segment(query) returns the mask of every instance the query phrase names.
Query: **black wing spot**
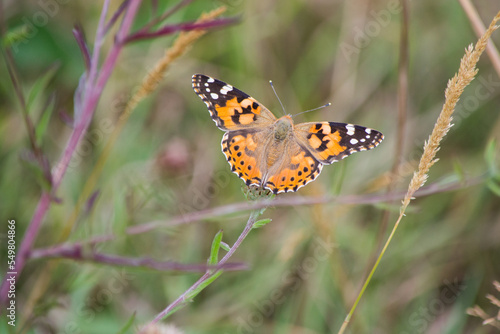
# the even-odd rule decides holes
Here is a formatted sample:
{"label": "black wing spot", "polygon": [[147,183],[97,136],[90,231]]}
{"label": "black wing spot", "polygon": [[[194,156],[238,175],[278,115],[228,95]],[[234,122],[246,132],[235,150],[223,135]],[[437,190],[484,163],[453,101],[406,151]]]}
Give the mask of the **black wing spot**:
{"label": "black wing spot", "polygon": [[237,115],[233,115],[231,116],[231,120],[232,120],[234,124],[240,124],[239,117],[240,119],[240,116],[236,114]]}

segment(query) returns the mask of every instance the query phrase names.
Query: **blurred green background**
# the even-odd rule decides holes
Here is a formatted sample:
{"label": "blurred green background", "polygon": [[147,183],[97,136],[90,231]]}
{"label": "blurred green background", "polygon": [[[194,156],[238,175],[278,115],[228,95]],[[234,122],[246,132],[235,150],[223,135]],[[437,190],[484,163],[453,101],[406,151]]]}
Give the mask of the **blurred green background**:
{"label": "blurred green background", "polygon": [[[293,114],[331,102],[333,106],[298,116],[295,121],[333,121],[360,124],[384,132],[385,140],[373,151],[360,153],[325,168],[318,179],[295,194],[279,195],[290,200],[297,196],[385,195],[395,155],[398,107],[398,71],[401,6],[398,1],[198,0],[171,15],[167,23],[194,21],[201,13],[225,4],[228,16],[240,17],[237,24],[213,30],[197,42],[187,54],[172,65],[159,89],[138,106],[120,135],[99,178],[95,205],[81,211],[68,242],[83,241],[97,235],[115,233],[119,238],[96,246],[98,252],[187,263],[205,263],[216,231],[224,229],[224,241],[232,246],[248,219],[247,210],[133,236],[124,235],[124,228],[228,204],[245,202],[241,181],[232,173],[220,150],[221,131],[214,126],[204,105],[191,89],[191,74],[205,73],[242,89],[279,115],[283,112],[267,81],[272,80],[287,112]],[[494,327],[481,325],[482,320],[465,314],[467,308],[477,304],[493,317],[499,310],[485,296],[496,293],[492,281],[500,279],[500,198],[487,186],[489,166],[485,154],[489,141],[499,142],[500,79],[485,53],[479,63],[479,74],[463,95],[456,110],[454,125],[438,153],[439,162],[430,170],[429,186],[481,177],[478,184],[419,198],[412,203],[351,322],[348,333],[494,333]],[[186,307],[165,320],[181,333],[337,333],[398,213],[400,201],[388,202],[381,198],[377,205],[349,205],[331,204],[269,208],[262,216],[274,220],[263,228],[252,231],[231,260],[249,263],[249,271],[226,272]],[[136,312],[132,333],[140,325],[148,322],[199,278],[200,274],[173,273],[68,260],[37,259],[28,263],[17,285],[18,326],[13,330],[2,315],[0,331],[31,333],[117,333]],[[81,24],[89,42],[93,40],[102,4],[83,1],[4,1],[1,15],[9,32],[28,26],[27,36],[11,45],[23,92],[27,95],[54,64],[58,66],[49,85],[34,99],[31,116],[36,123],[51,97],[54,111],[41,145],[52,166],[58,161],[71,131],[59,113],[73,114],[73,95],[85,66],[71,31],[76,22]],[[466,46],[478,40],[459,1],[410,1],[408,114],[405,126],[403,162],[395,178],[394,190],[404,192],[443,103],[446,83],[457,71]],[[53,203],[37,238],[36,247],[47,247],[56,243],[128,98],[177,36],[137,42],[126,47],[105,89],[85,141],[56,194],[62,203]],[[6,221],[15,218],[19,244],[41,194],[41,185],[25,158],[30,148],[27,133],[4,60],[0,64],[0,179],[1,245],[6,245]],[[23,311],[46,264],[52,263],[48,284],[29,315]],[[497,1],[474,1],[486,26],[500,8]],[[150,2],[145,2],[135,26],[142,26],[153,14]],[[2,276],[7,263],[6,246],[0,248]],[[173,6],[177,1],[161,1],[157,13]],[[492,40],[499,45],[500,33],[495,32]],[[114,36],[109,35],[104,48],[109,48]]]}

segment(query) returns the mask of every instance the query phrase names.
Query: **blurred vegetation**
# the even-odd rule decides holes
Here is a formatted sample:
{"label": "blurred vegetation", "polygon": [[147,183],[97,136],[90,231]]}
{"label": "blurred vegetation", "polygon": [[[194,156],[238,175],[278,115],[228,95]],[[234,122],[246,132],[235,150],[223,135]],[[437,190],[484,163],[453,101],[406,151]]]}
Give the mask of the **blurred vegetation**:
{"label": "blurred vegetation", "polygon": [[[358,123],[384,132],[385,140],[379,147],[326,167],[318,179],[297,193],[278,197],[378,194],[382,196],[387,190],[386,177],[394,164],[397,127],[397,87],[401,10],[398,1],[311,1],[295,0],[263,1],[222,0],[196,1],[171,15],[170,23],[196,20],[200,13],[224,4],[229,8],[225,16],[240,16],[239,24],[211,31],[171,67],[160,89],[136,108],[114,147],[98,183],[95,203],[80,213],[68,242],[83,241],[97,235],[113,233],[120,237],[96,247],[102,253],[193,263],[206,263],[214,235],[223,228],[225,243],[234,244],[250,213],[240,212],[132,236],[123,234],[124,228],[218,206],[245,201],[240,180],[231,171],[220,150],[221,131],[214,126],[204,105],[191,89],[191,74],[202,73],[221,79],[252,95],[279,116],[281,109],[267,81],[272,79],[287,112],[293,114],[330,102],[333,106],[298,116],[297,121],[332,121]],[[495,328],[481,325],[482,319],[466,315],[466,309],[477,304],[488,314],[499,312],[484,296],[495,293],[492,281],[500,279],[500,199],[493,186],[488,186],[492,170],[498,163],[500,80],[485,53],[479,64],[479,74],[461,98],[455,117],[455,123],[438,153],[439,161],[431,170],[427,185],[481,178],[478,184],[419,198],[413,202],[347,330],[351,333],[493,333]],[[388,231],[383,227],[384,211],[389,209],[388,228],[394,223],[400,203],[381,200],[378,205],[347,205],[331,204],[269,208],[262,216],[273,221],[250,234],[231,260],[248,262],[250,271],[224,273],[190,304],[166,320],[183,333],[337,333]],[[200,273],[175,273],[67,260],[37,259],[28,263],[17,285],[18,325],[14,330],[1,319],[0,331],[31,333],[117,333],[135,313],[133,329],[148,322],[199,278]],[[52,166],[57,162],[71,131],[61,114],[73,115],[73,95],[85,66],[71,31],[75,23],[80,23],[90,42],[93,38],[102,4],[82,1],[54,5],[52,12],[36,1],[5,1],[2,15],[9,33],[33,24],[22,40],[10,42],[23,91],[27,97],[53,67],[56,71],[31,104],[31,118],[37,123],[53,95],[55,105],[40,145]],[[394,189],[404,192],[443,103],[447,80],[456,73],[465,47],[478,40],[459,2],[411,1],[410,6],[408,116],[404,134],[403,166],[399,170]],[[76,164],[70,167],[56,195],[62,203],[53,203],[36,241],[36,247],[55,245],[128,97],[176,36],[134,43],[125,49],[101,100]],[[41,184],[25,158],[31,148],[5,61],[0,64],[0,180],[1,244],[6,245],[6,219],[16,219],[19,244],[41,194]],[[46,264],[52,263],[48,284],[29,315],[22,312]],[[500,7],[497,2],[480,0],[475,3],[486,26]],[[139,20],[151,17],[151,3],[145,2]],[[8,260],[3,245],[0,251],[2,273]],[[171,7],[176,1],[158,2],[161,8]],[[46,24],[40,21],[40,11],[47,13]],[[499,32],[494,33],[493,42],[500,44]],[[496,143],[487,154],[488,142]]]}

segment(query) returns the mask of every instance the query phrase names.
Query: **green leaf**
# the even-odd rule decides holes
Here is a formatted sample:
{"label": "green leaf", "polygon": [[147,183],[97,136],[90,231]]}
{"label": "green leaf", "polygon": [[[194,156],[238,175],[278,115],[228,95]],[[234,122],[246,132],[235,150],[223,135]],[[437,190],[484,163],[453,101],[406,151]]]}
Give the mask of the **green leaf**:
{"label": "green leaf", "polygon": [[190,301],[195,297],[203,290],[216,280],[223,272],[222,270],[216,272],[210,277],[202,283],[195,289],[194,290],[187,293],[184,298],[184,301]]}
{"label": "green leaf", "polygon": [[215,236],[212,243],[210,256],[208,260],[208,265],[216,265],[218,261],[218,255],[223,234],[223,230],[220,230]]}
{"label": "green leaf", "polygon": [[202,291],[217,279],[223,272],[222,270],[221,270],[214,273],[197,287],[194,290],[187,292],[183,298],[182,303],[181,303],[175,307],[168,313],[163,317],[163,319],[167,318],[181,308],[182,308]]}
{"label": "green leaf", "polygon": [[230,252],[230,246],[224,242],[221,242],[220,245],[220,247],[224,250],[228,252],[229,250]]}
{"label": "green leaf", "polygon": [[42,143],[44,137],[52,114],[55,109],[55,99],[53,95],[52,94],[46,108],[42,111],[41,117],[35,129],[35,137],[38,147],[40,147]]}
{"label": "green leaf", "polygon": [[500,185],[492,179],[489,179],[486,183],[486,184],[490,191],[492,191],[496,196],[500,197]]}
{"label": "green leaf", "polygon": [[260,228],[272,221],[272,219],[262,219],[257,221],[253,224],[252,229]]}
{"label": "green leaf", "polygon": [[51,79],[52,79],[59,68],[59,62],[49,67],[49,68],[44,75],[41,76],[35,83],[31,89],[28,95],[27,100],[27,104],[26,106],[28,113],[32,112],[32,108],[34,103],[36,99],[40,94],[47,86]]}
{"label": "green leaf", "polygon": [[127,323],[116,333],[118,334],[125,334],[132,326],[135,320],[136,314],[136,312],[134,312],[132,316],[128,319]]}

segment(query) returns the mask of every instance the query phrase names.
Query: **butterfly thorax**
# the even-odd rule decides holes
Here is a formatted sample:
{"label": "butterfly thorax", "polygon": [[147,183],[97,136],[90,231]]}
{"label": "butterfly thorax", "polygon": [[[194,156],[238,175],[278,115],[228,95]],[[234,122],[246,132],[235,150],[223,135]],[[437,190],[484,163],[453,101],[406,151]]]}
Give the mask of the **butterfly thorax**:
{"label": "butterfly thorax", "polygon": [[285,150],[287,149],[287,144],[292,133],[293,125],[292,120],[290,116],[284,116],[274,122],[273,126],[272,133],[268,147],[266,159],[267,167],[270,168],[276,164],[280,164],[285,154]]}
{"label": "butterfly thorax", "polygon": [[282,141],[286,140],[291,133],[292,127],[293,127],[293,123],[291,117],[287,115],[282,117],[275,122],[274,127],[274,137],[276,141]]}

